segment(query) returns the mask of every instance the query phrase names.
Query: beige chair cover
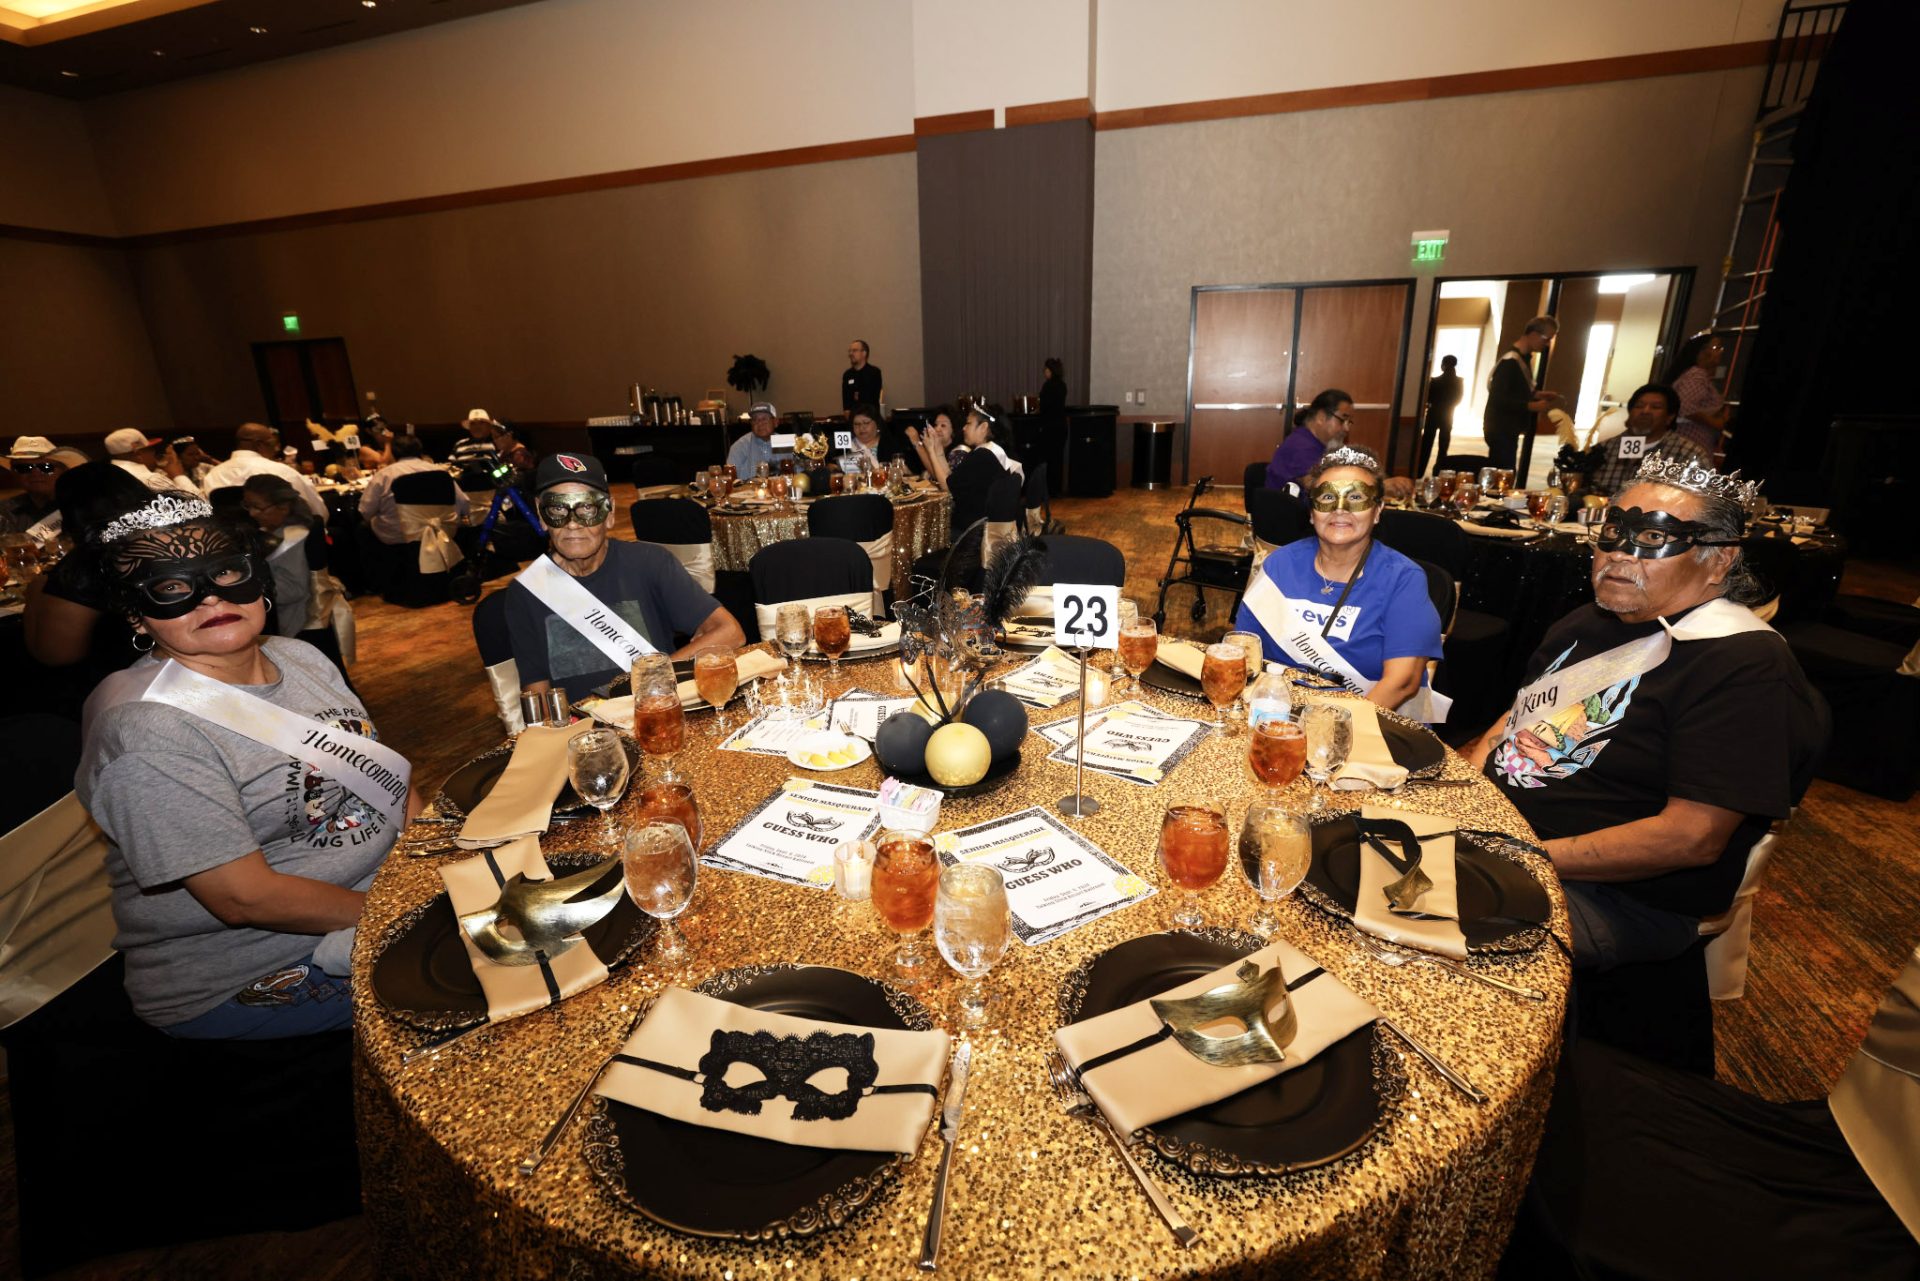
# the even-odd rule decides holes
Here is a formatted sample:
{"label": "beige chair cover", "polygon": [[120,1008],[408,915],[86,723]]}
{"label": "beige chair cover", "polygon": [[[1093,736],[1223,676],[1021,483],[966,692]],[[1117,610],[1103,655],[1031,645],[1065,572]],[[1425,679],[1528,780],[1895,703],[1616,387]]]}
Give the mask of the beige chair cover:
{"label": "beige chair cover", "polygon": [[11,1025],[44,1005],[112,956],[115,930],[104,861],[108,841],[71,792],[0,839],[0,1029]]}
{"label": "beige chair cover", "polygon": [[486,667],[485,672],[495,702],[497,714],[506,733],[510,737],[519,733],[525,728],[520,699],[521,684],[516,661],[510,658]]}
{"label": "beige chair cover", "polygon": [[866,612],[873,603],[872,594],[864,592],[825,595],[770,604],[754,603],[756,621],[762,638],[771,639],[777,635],[777,612],[783,605],[804,604],[808,609],[810,618],[812,610],[832,606],[842,606]]}
{"label": "beige chair cover", "polygon": [[883,594],[891,588],[893,577],[892,535],[890,531],[875,539],[857,543],[867,555],[873,565],[873,590],[870,608],[866,610],[871,618],[882,619],[886,617]]}
{"label": "beige chair cover", "polygon": [[398,504],[395,509],[408,542],[419,542],[418,568],[422,574],[448,572],[465,558],[453,540],[453,532],[460,524],[458,510],[453,504]]}
{"label": "beige chair cover", "polygon": [[710,541],[705,543],[689,544],[676,544],[662,543],[654,544],[669,551],[679,561],[702,590],[712,594],[715,584],[715,574],[713,546]]}
{"label": "beige chair cover", "polygon": [[1861,1046],[1828,1099],[1829,1108],[1861,1167],[1909,1231],[1920,1240],[1920,951],[1914,952],[1883,998]]}
{"label": "beige chair cover", "polygon": [[1743,878],[1728,909],[1719,915],[1701,921],[1698,934],[1711,939],[1704,950],[1711,998],[1715,1000],[1732,1000],[1743,998],[1750,943],[1754,902],[1768,861],[1785,824],[1777,823],[1750,848]]}
{"label": "beige chair cover", "polygon": [[984,527],[981,554],[982,565],[989,564],[1001,545],[1013,542],[1018,536],[1018,530],[1015,522],[987,521]]}

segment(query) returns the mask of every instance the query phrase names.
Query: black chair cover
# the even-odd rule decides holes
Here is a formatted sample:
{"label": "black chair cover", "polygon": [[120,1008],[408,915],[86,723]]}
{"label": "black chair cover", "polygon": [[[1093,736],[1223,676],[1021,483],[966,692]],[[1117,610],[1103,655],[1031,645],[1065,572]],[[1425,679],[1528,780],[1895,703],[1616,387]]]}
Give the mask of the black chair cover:
{"label": "black chair cover", "polygon": [[1832,712],[1833,730],[1818,776],[1868,793],[1902,801],[1911,796],[1920,777],[1920,680],[1898,673],[1908,647],[1816,622],[1798,622],[1779,627],[1812,685],[1826,698]]}
{"label": "black chair cover", "polygon": [[452,477],[441,471],[421,471],[398,477],[392,483],[390,491],[396,503],[408,505],[455,504],[457,488]]}
{"label": "black chair cover", "polygon": [[647,542],[681,545],[692,545],[712,542],[712,524],[707,510],[697,502],[683,498],[659,498],[637,501],[630,510],[630,519],[636,539]]}
{"label": "black chair cover", "polygon": [[1833,602],[1822,621],[1841,629],[1897,645],[1908,651],[1920,640],[1920,607],[1857,594],[1840,594]]}
{"label": "black chair cover", "polygon": [[986,519],[993,522],[1019,522],[1023,516],[1021,501],[1021,479],[1019,475],[1009,472],[994,481],[988,490],[986,514]]}
{"label": "black chair cover", "polygon": [[475,605],[471,621],[473,633],[483,666],[489,667],[513,657],[506,615],[507,591],[503,589],[492,592]]}
{"label": "black chair cover", "polygon": [[809,506],[807,516],[809,535],[814,538],[834,538],[867,543],[891,532],[893,527],[893,511],[891,502],[877,493],[822,497]]}
{"label": "black chair cover", "polygon": [[1124,588],[1126,577],[1124,554],[1114,545],[1098,538],[1068,535],[1052,535],[1042,539],[1047,551],[1047,558],[1038,580],[1044,586],[1060,582],[1111,585]]}
{"label": "black chair cover", "polygon": [[[1454,744],[1480,733],[1507,708],[1515,691],[1505,673],[1511,632],[1507,621],[1474,609],[1456,609],[1445,637],[1442,663],[1435,676],[1434,687],[1456,701],[1441,736]],[[1384,511],[1375,532],[1379,542],[1421,563],[1439,568],[1451,578],[1457,590],[1467,571],[1470,554],[1469,536],[1451,519],[1427,513],[1390,508]]]}
{"label": "black chair cover", "polygon": [[1064,533],[1064,526],[1056,528],[1051,513],[1049,483],[1047,464],[1041,460],[1028,464],[1022,500],[1025,510],[1036,510],[1040,512],[1041,528],[1030,532],[1038,534],[1051,534]]}
{"label": "black chair cover", "polygon": [[1435,564],[1415,558],[1415,562],[1426,575],[1430,599],[1442,624],[1443,634],[1449,630],[1457,598],[1454,580],[1446,570]]}
{"label": "black chair cover", "polygon": [[1245,492],[1246,507],[1255,536],[1267,543],[1277,546],[1286,544],[1311,534],[1310,514],[1306,505],[1286,491],[1257,488]]}
{"label": "black chair cover", "polygon": [[754,603],[762,605],[872,589],[872,562],[857,543],[843,538],[809,537],[772,544],[755,554],[749,563]]}
{"label": "black chair cover", "polygon": [[1246,502],[1247,497],[1257,491],[1264,489],[1266,472],[1269,462],[1263,460],[1247,464],[1243,471],[1243,506]]}

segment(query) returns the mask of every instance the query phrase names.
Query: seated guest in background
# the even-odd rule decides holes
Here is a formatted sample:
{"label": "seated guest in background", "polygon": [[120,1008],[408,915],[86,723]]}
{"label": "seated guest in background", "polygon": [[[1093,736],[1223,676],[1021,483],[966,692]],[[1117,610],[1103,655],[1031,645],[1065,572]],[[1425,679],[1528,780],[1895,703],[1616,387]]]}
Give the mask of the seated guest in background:
{"label": "seated guest in background", "polygon": [[329,563],[329,548],[325,525],[307,513],[296,491],[281,477],[263,474],[249,478],[243,488],[244,511],[261,532],[266,560],[274,585],[271,630],[281,636],[301,640],[321,651],[346,676],[342,655],[332,625],[332,601],[314,592],[316,575],[324,575]]}
{"label": "seated guest in background", "polygon": [[361,442],[357,452],[357,463],[361,473],[370,474],[395,462],[390,445],[395,434],[377,412],[369,416],[360,432]]}
{"label": "seated guest in background", "polygon": [[347,961],[367,885],[414,809],[406,760],[378,742],[370,717],[330,663],[306,644],[263,635],[267,572],[236,532],[215,522],[204,499],[168,494],[87,533],[86,549],[148,654],[104,682],[87,702],[76,793],[111,841],[106,865],[129,996],[140,1018],[178,1038],[271,1039],[347,1027],[353,1015]]}
{"label": "seated guest in background", "polygon": [[949,474],[967,452],[966,446],[954,444],[954,409],[943,404],[929,412],[924,428],[908,427],[905,434],[921,463],[921,469],[927,478],[943,490],[947,488]]}
{"label": "seated guest in background", "polygon": [[849,413],[860,405],[878,406],[883,397],[883,381],[881,369],[869,363],[870,350],[867,343],[860,338],[849,342],[848,353],[849,367],[842,379],[842,410]]}
{"label": "seated guest in background", "polygon": [[1441,621],[1433,605],[1425,572],[1409,558],[1375,541],[1373,532],[1382,514],[1383,484],[1379,462],[1365,450],[1345,446],[1327,453],[1306,479],[1314,536],[1287,543],[1268,555],[1239,607],[1235,626],[1261,635],[1266,658],[1324,673],[1375,704],[1427,721],[1444,720],[1444,709],[1424,686],[1426,662],[1442,653]]}
{"label": "seated guest in background", "polygon": [[974,522],[987,516],[988,494],[994,482],[1010,472],[1024,479],[1024,470],[1021,464],[1009,457],[1004,447],[996,438],[1004,422],[1004,415],[993,407],[977,405],[970,408],[961,433],[968,450],[966,457],[946,476],[946,487],[952,495],[951,529],[955,538]]}
{"label": "seated guest in background", "polygon": [[[390,446],[394,462],[372,476],[361,496],[359,510],[369,529],[380,542],[391,545],[403,545],[413,540],[402,519],[391,487],[397,479],[408,475],[444,470],[425,453],[423,442],[415,435],[403,434],[393,437]],[[462,521],[467,516],[470,504],[466,493],[455,486],[454,506]]]}
{"label": "seated guest in background", "polygon": [[885,449],[877,410],[870,403],[854,406],[849,415],[849,424],[852,446],[841,455],[843,463],[850,463],[858,469],[874,466],[884,466],[889,455]]}
{"label": "seated guest in background", "polygon": [[188,479],[198,488],[206,475],[218,462],[199,444],[193,435],[175,437],[170,444]]}
{"label": "seated guest in background", "polygon": [[496,440],[496,426],[485,408],[472,408],[462,424],[468,435],[454,446],[449,461],[464,473],[483,469],[492,465],[497,451]]}
{"label": "seated guest in background", "polygon": [[771,466],[774,454],[770,441],[778,422],[778,411],[772,403],[758,402],[751,406],[749,413],[750,428],[748,433],[736,440],[728,451],[727,462],[735,468],[738,478],[748,481],[756,476],[758,467],[763,463]]}
{"label": "seated guest in background", "polygon": [[1636,390],[1628,403],[1628,420],[1625,431],[1601,444],[1601,460],[1588,476],[1592,491],[1608,496],[1631,482],[1645,459],[1659,457],[1707,468],[1713,464],[1708,451],[1693,440],[1672,430],[1679,410],[1679,396],[1669,387],[1650,383]]}
{"label": "seated guest in background", "polygon": [[1327,388],[1295,415],[1294,427],[1275,450],[1266,472],[1266,489],[1284,489],[1311,473],[1327,449],[1339,447],[1346,441],[1351,423],[1352,399],[1345,391]]}
{"label": "seated guest in background", "polygon": [[1596,601],[1557,622],[1530,660],[1513,710],[1467,750],[1542,838],[1566,889],[1577,969],[1674,958],[1697,941],[1700,920],[1728,910],[1755,841],[1800,799],[1827,734],[1829,717],[1783,639],[1747,607],[1762,596],[1739,551],[1746,502],[1758,486],[1670,460],[1654,459],[1613,500],[1596,537],[1592,573]]}
{"label": "seated guest in background", "polygon": [[[561,686],[574,701],[629,671],[633,658],[658,651],[683,658],[704,645],[742,646],[746,641],[740,623],[700,587],[671,553],[656,544],[610,541],[608,522],[614,510],[603,466],[592,456],[562,452],[544,457],[537,466],[535,507],[548,529],[548,549],[510,584],[506,609],[511,645],[523,688],[541,691]],[[676,647],[676,636],[691,637],[686,645]]]}
{"label": "seated guest in background", "polygon": [[[126,665],[126,627],[114,625],[110,617],[110,595],[88,556],[67,555],[27,588],[23,618],[23,638],[29,656],[46,667],[70,667],[84,662],[103,675]],[[56,479],[55,494],[63,530],[76,540],[87,529],[107,522],[147,502],[155,492],[113,464],[88,462],[70,468]]]}
{"label": "seated guest in background", "polygon": [[0,533],[22,533],[57,513],[55,491],[59,477],[73,467],[84,465],[89,461],[85,455],[71,448],[57,448],[46,437],[20,436],[14,441],[7,457],[8,468],[20,482],[21,492],[0,503]]}
{"label": "seated guest in background", "polygon": [[162,440],[136,428],[125,428],[108,434],[103,442],[111,462],[156,492],[172,489],[187,493],[198,492],[171,448],[165,448]]}
{"label": "seated guest in background", "polygon": [[311,481],[298,470],[281,459],[281,442],[277,430],[263,424],[249,422],[241,425],[235,432],[235,448],[228,459],[215,465],[201,481],[203,492],[208,495],[221,488],[242,486],[249,477],[262,473],[280,476],[290,482],[310,512],[323,520],[327,517],[327,508]]}

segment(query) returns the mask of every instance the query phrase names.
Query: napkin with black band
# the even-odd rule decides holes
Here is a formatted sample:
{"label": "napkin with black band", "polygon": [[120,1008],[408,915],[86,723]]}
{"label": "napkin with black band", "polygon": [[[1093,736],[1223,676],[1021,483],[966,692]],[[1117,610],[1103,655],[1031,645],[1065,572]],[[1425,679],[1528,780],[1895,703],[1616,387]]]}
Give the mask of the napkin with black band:
{"label": "napkin with black band", "polygon": [[1063,1055],[1080,1075],[1082,1085],[1111,1122],[1124,1134],[1224,1099],[1310,1062],[1317,1054],[1380,1016],[1373,1006],[1289,944],[1279,941],[1158,996],[1187,999],[1236,980],[1236,972],[1250,959],[1264,972],[1277,963],[1283,968],[1298,1027],[1280,1062],[1225,1066],[1204,1063],[1167,1034],[1166,1026],[1146,999],[1058,1029],[1053,1035]]}
{"label": "napkin with black band", "polygon": [[1371,702],[1342,700],[1341,704],[1350,710],[1351,737],[1347,763],[1333,776],[1330,786],[1336,790],[1395,789],[1405,783],[1409,770],[1395,762],[1381,729],[1377,708]]}
{"label": "napkin with black band", "polygon": [[[508,966],[491,961],[461,930],[461,941],[488,1002],[489,1021],[497,1022],[541,1009],[606,980],[608,968],[583,940],[554,958],[534,965]],[[531,880],[553,879],[535,836],[524,836],[439,869],[456,917],[485,909],[497,902],[507,881],[519,873]]]}
{"label": "napkin with black band", "polygon": [[598,1095],[683,1122],[800,1146],[837,1150],[912,1153],[917,1151],[931,1121],[948,1058],[949,1036],[940,1030],[921,1032],[825,1022],[754,1009],[672,986],[664,991],[600,1080]]}
{"label": "napkin with black band", "polygon": [[[1361,810],[1362,823],[1403,823],[1413,832],[1420,856],[1419,868],[1432,883],[1410,907],[1420,919],[1396,913],[1389,908],[1385,887],[1403,876],[1402,868],[1397,868],[1365,839],[1360,840],[1358,889],[1353,920],[1358,927],[1384,940],[1425,950],[1464,961],[1468,952],[1459,919],[1453,819],[1385,807],[1367,806]],[[1382,841],[1403,860],[1406,852],[1390,839]]]}
{"label": "napkin with black band", "polygon": [[573,737],[595,728],[589,719],[566,726],[538,726],[525,729],[516,737],[509,763],[486,796],[467,817],[455,839],[457,844],[468,849],[485,848],[519,837],[546,833],[552,821],[552,805],[568,777],[568,744]]}

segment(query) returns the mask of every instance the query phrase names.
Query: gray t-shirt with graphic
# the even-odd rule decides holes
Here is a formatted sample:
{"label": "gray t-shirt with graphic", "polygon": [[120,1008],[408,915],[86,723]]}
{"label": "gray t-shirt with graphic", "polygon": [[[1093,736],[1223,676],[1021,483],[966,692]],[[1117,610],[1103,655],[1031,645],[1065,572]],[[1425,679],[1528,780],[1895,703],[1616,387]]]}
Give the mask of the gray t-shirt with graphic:
{"label": "gray t-shirt with graphic", "polygon": [[[163,665],[149,656],[102,682],[86,705],[76,793],[112,842],[106,860],[117,932],[115,945],[126,957],[126,988],[138,1014],[161,1028],[190,1020],[220,1004],[257,978],[293,964],[312,952],[320,937],[224,925],[184,888],[184,879],[260,850],[271,868],[280,873],[350,886],[372,874],[398,835],[382,816],[331,778],[285,753],[166,704],[140,701]],[[378,740],[368,714],[329,660],[305,642],[268,637],[261,644],[281,676],[272,684],[241,687],[246,693],[340,730]]]}

